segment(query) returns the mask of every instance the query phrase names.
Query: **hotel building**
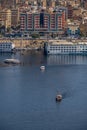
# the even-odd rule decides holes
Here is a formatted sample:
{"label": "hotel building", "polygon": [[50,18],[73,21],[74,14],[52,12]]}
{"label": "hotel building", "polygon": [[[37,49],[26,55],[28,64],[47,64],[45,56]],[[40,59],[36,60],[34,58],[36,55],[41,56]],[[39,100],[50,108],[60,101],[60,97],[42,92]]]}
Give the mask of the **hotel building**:
{"label": "hotel building", "polygon": [[20,16],[20,21],[21,31],[24,32],[33,32],[31,31],[38,32],[62,32],[64,30],[65,26],[66,19],[66,15],[64,10],[61,10],[61,11],[50,13],[45,12],[31,13],[26,12],[28,13],[21,13]]}

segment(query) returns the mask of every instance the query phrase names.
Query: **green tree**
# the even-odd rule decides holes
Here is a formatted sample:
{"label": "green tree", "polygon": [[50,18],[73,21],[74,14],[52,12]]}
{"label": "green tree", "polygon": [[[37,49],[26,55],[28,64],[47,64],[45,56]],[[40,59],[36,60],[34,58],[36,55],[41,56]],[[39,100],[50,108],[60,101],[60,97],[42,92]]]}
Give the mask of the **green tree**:
{"label": "green tree", "polygon": [[32,38],[39,38],[41,36],[39,34],[33,33],[32,36]]}
{"label": "green tree", "polygon": [[79,26],[80,30],[80,35],[86,37],[87,35],[87,23],[83,24],[82,24]]}

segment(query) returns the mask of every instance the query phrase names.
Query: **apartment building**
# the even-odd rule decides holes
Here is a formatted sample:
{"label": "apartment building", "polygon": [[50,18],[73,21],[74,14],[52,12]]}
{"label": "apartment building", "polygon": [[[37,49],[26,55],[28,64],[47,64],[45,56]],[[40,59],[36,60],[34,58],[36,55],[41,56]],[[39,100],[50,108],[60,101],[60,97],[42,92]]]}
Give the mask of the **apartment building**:
{"label": "apartment building", "polygon": [[24,32],[33,32],[31,31],[40,32],[60,32],[64,30],[66,20],[66,16],[65,11],[61,10],[61,11],[50,13],[44,12],[32,13],[28,12],[30,13],[21,13],[20,17],[20,21],[21,31]]}
{"label": "apartment building", "polygon": [[5,10],[1,10],[0,13],[0,18],[2,22],[2,23],[6,28],[11,26],[11,10],[9,9],[3,9]]}
{"label": "apartment building", "polygon": [[16,26],[18,24],[19,20],[19,13],[18,9],[14,8],[12,9],[11,10],[11,24],[12,26]]}

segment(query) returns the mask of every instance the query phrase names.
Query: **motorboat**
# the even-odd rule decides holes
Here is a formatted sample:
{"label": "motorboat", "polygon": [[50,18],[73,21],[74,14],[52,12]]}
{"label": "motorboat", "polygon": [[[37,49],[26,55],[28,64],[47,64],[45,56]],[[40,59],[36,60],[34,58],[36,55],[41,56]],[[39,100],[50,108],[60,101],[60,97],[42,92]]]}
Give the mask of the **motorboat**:
{"label": "motorboat", "polygon": [[20,61],[17,59],[6,59],[5,58],[4,63],[11,64],[20,64]]}
{"label": "motorboat", "polygon": [[56,101],[61,101],[62,99],[62,95],[60,94],[59,93],[56,97]]}
{"label": "motorboat", "polygon": [[40,70],[45,70],[45,66],[40,66]]}

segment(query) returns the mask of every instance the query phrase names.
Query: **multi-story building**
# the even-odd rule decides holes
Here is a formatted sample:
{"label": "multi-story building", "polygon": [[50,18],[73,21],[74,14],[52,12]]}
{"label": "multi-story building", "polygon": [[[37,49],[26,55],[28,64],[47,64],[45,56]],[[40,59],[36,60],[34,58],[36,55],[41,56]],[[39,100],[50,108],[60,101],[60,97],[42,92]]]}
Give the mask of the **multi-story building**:
{"label": "multi-story building", "polygon": [[16,26],[18,24],[19,20],[19,16],[18,9],[14,8],[12,9],[11,10],[11,24],[12,26]]}
{"label": "multi-story building", "polygon": [[55,4],[55,0],[53,0],[51,1],[51,5],[54,9],[56,2]]}
{"label": "multi-story building", "polygon": [[27,19],[28,21],[27,17],[27,13],[22,13],[20,17],[20,22],[21,30],[22,32],[26,32],[27,30]]}
{"label": "multi-story building", "polygon": [[68,18],[71,19],[73,15],[73,9],[72,5],[68,4],[70,5],[67,5],[68,11]]}
{"label": "multi-story building", "polygon": [[6,28],[11,26],[11,10],[9,9],[5,9],[1,11],[0,12],[0,18],[3,24]]}
{"label": "multi-story building", "polygon": [[[28,30],[31,31],[33,30],[33,14],[32,13],[28,13],[27,16],[27,25],[26,23],[27,27],[27,32]],[[26,18],[25,16],[24,20]]]}
{"label": "multi-story building", "polygon": [[68,17],[68,8],[67,8],[63,6],[56,6],[54,9],[55,12],[61,12],[62,11],[65,15],[65,19],[69,18]]}
{"label": "multi-story building", "polygon": [[47,4],[47,1],[45,0],[43,0],[42,3],[43,8],[46,8]]}
{"label": "multi-story building", "polygon": [[50,31],[56,31],[56,13],[51,13],[50,16]]}
{"label": "multi-story building", "polygon": [[61,11],[50,13],[45,12],[31,13],[21,13],[20,18],[21,31],[24,32],[33,32],[31,31],[38,32],[60,32],[64,31],[66,19],[66,16],[65,11],[61,10]]}
{"label": "multi-story building", "polygon": [[17,0],[1,0],[1,7],[4,8],[10,8],[16,6],[17,2]]}
{"label": "multi-story building", "polygon": [[47,13],[36,13],[38,14],[33,14],[34,22],[34,31],[48,31],[49,29],[49,14]]}

